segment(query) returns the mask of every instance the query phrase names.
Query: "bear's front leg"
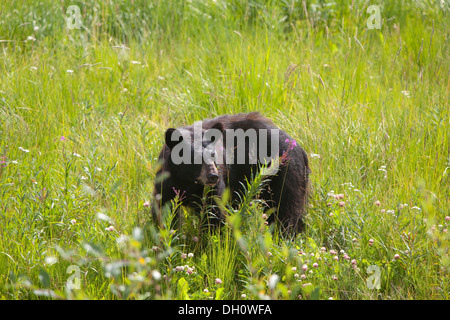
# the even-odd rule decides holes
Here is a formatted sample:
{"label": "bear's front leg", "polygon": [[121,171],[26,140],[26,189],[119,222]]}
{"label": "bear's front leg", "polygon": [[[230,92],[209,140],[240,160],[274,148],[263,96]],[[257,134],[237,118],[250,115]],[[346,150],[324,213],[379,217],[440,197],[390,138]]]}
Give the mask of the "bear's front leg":
{"label": "bear's front leg", "polygon": [[152,208],[152,217],[159,227],[162,228],[166,219],[168,214],[174,214],[170,228],[172,229],[175,227],[180,228],[181,226],[179,205],[175,210],[173,207],[173,201],[178,197],[179,201],[183,201],[183,197],[186,195],[181,195],[179,190],[174,187],[171,182],[166,180],[155,188],[154,197],[154,202]]}
{"label": "bear's front leg", "polygon": [[213,188],[209,189],[205,189],[205,196],[203,200],[203,204],[201,210],[202,215],[201,216],[202,224],[202,228],[217,229],[225,220],[225,213],[222,211],[217,203],[216,198],[220,201],[223,193],[225,189],[225,185],[224,181],[219,181]]}

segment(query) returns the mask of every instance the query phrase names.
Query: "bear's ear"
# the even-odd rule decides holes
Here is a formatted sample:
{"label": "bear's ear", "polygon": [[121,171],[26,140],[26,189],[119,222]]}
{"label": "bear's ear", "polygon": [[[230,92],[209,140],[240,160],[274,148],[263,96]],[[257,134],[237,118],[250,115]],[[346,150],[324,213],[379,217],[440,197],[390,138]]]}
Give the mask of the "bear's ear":
{"label": "bear's ear", "polygon": [[221,122],[216,122],[211,128],[206,130],[204,138],[213,143],[217,143],[217,141],[223,137],[224,126],[223,125]]}
{"label": "bear's ear", "polygon": [[222,132],[224,131],[224,127],[222,122],[218,122],[214,124],[211,128],[212,129],[217,129],[221,131]]}
{"label": "bear's ear", "polygon": [[173,141],[172,138],[172,136],[173,132],[177,129],[173,128],[170,128],[166,130],[165,137],[165,142],[167,146],[171,149],[181,141],[182,137],[180,136],[178,140]]}

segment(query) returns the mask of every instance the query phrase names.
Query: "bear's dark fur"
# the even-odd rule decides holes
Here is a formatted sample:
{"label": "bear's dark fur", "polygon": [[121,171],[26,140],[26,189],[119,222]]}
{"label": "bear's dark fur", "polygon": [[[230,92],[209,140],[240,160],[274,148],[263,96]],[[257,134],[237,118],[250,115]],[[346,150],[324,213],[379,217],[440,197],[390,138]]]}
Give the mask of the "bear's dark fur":
{"label": "bear's dark fur", "polygon": [[[270,176],[270,180],[259,196],[273,210],[273,214],[269,218],[268,222],[276,222],[284,233],[294,234],[302,230],[302,215],[306,206],[309,169],[307,156],[304,150],[286,133],[279,129],[268,119],[256,112],[246,114],[224,115],[201,121],[201,136],[195,137],[194,125],[183,127],[185,135],[171,135],[177,130],[172,128],[166,130],[165,143],[159,156],[162,165],[156,175],[154,194],[157,204],[153,211],[156,220],[161,207],[178,195],[181,196],[183,205],[195,208],[201,201],[205,186],[209,186],[214,194],[220,196],[227,187],[234,199],[240,199],[236,195],[244,190],[242,184],[246,185],[246,178],[250,180],[252,176],[263,163],[254,159],[263,138],[267,141],[267,156],[272,144],[271,138],[278,136],[278,148],[276,157],[280,157],[280,164],[276,173]],[[245,150],[244,161],[238,161],[239,150],[228,159],[225,152],[211,161],[199,160],[195,163],[195,157],[199,155],[211,154],[216,155],[219,144],[214,140],[205,138],[210,129],[215,129],[224,134],[222,140],[223,151],[229,146],[238,146],[240,142],[245,141]],[[227,139],[227,132],[240,129],[242,133],[256,132],[257,143],[249,137],[238,136]],[[179,154],[189,160],[185,150],[191,150],[190,161],[183,161],[189,163],[181,163],[170,155],[175,152],[177,147]],[[217,219],[208,220],[214,224],[224,219],[218,208],[214,213]],[[263,131],[267,132],[267,137],[259,133]],[[186,147],[183,152],[179,152],[180,147]]]}

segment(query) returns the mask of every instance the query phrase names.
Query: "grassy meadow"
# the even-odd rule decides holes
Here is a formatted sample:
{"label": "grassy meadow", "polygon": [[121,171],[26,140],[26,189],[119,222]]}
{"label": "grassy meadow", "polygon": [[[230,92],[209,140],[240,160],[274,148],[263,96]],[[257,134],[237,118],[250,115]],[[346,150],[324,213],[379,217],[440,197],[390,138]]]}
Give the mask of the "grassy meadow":
{"label": "grassy meadow", "polygon": [[[449,5],[444,1],[354,1],[249,0],[57,1],[5,0],[0,7],[0,299],[450,299],[449,221],[450,217],[450,115],[449,106],[450,38]],[[150,208],[158,154],[164,142],[164,130],[222,114],[259,111],[296,139],[307,152],[312,170],[310,197],[305,219],[306,230],[292,240],[267,227],[257,197],[264,180],[261,174],[248,184],[248,191],[239,208],[232,209],[227,203],[217,203],[228,212],[229,220],[220,233],[200,230],[197,215],[182,209],[186,220],[180,229],[170,229],[173,213],[166,210],[162,229],[152,222]],[[377,5],[381,20],[380,28],[368,28],[369,5]],[[66,10],[71,4],[80,7],[80,29],[73,28],[74,12]]]}

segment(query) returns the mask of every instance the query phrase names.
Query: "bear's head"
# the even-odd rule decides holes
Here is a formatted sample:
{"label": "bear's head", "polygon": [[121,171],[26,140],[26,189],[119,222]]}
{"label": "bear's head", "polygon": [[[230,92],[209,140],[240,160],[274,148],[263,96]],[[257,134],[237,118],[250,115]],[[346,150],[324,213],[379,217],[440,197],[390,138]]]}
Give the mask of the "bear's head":
{"label": "bear's head", "polygon": [[170,150],[169,163],[171,174],[181,180],[194,182],[206,186],[213,186],[217,184],[220,178],[220,174],[217,165],[223,163],[223,126],[220,122],[208,129],[203,129],[201,125],[197,123],[193,126],[180,128],[168,128],[165,135],[165,143]]}

